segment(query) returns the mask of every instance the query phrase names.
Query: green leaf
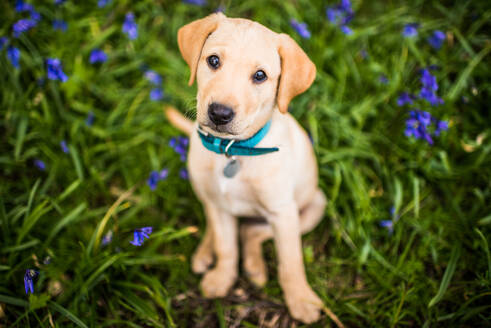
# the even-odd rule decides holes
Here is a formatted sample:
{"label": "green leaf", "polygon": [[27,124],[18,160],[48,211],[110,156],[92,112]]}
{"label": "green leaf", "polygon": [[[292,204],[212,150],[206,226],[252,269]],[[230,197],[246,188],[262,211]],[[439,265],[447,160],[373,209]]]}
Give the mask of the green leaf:
{"label": "green leaf", "polygon": [[54,310],[55,310],[63,315],[69,319],[73,322],[78,326],[84,328],[88,328],[88,326],[81,320],[71,312],[55,302],[51,301],[49,301],[49,307]]}
{"label": "green leaf", "polygon": [[459,257],[460,259],[461,252],[461,248],[460,244],[455,244],[452,250],[449,262],[442,279],[438,293],[432,298],[427,307],[431,307],[438,303],[443,297],[449,285],[455,271]]}

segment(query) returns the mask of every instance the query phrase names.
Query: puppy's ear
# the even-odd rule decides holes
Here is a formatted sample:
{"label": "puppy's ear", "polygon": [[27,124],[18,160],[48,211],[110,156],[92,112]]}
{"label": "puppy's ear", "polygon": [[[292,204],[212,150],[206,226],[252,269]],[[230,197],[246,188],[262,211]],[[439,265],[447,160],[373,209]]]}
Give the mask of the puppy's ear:
{"label": "puppy's ear", "polygon": [[316,67],[296,42],[289,36],[285,34],[280,34],[279,37],[278,52],[281,59],[281,73],[277,96],[277,102],[279,110],[283,113],[287,112],[290,101],[296,96],[307,90],[314,81],[316,74]]}
{"label": "puppy's ear", "polygon": [[178,43],[180,51],[184,59],[190,68],[191,74],[189,82],[189,86],[193,84],[196,74],[197,66],[201,53],[202,48],[208,36],[217,28],[219,21],[226,17],[221,13],[216,13],[190,23],[182,27],[178,31]]}

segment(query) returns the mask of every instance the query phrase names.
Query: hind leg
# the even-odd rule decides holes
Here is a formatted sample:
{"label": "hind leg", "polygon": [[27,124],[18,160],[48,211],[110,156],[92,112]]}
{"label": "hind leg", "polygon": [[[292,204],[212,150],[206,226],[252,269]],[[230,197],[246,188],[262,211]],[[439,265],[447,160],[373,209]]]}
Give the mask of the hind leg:
{"label": "hind leg", "polygon": [[[241,226],[240,234],[242,243],[243,261],[244,270],[251,281],[256,285],[262,287],[267,281],[267,267],[262,252],[262,243],[273,237],[273,230],[270,224],[246,224]],[[302,234],[307,233],[314,229],[321,220],[323,216],[325,207],[327,202],[324,193],[319,188],[311,202],[304,207],[300,213],[300,229]]]}

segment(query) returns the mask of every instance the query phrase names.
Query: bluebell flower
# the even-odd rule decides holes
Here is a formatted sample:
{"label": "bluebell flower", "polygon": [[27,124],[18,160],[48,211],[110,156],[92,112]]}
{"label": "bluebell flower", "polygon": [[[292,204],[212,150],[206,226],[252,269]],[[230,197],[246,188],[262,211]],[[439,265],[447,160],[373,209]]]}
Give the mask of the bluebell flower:
{"label": "bluebell flower", "polygon": [[162,169],[159,173],[159,179],[161,180],[165,180],[168,176],[169,172],[168,169]]}
{"label": "bluebell flower", "polygon": [[59,30],[65,32],[67,29],[67,23],[63,20],[54,20],[53,23],[53,29],[55,30]]}
{"label": "bluebell flower", "polygon": [[20,19],[20,20],[13,24],[13,34],[15,38],[19,37],[22,33],[26,32],[31,29],[37,25],[37,22],[31,19]]}
{"label": "bluebell flower", "polygon": [[46,170],[46,165],[43,161],[39,159],[35,159],[34,162],[34,164],[39,170],[44,171]]}
{"label": "bluebell flower", "polygon": [[67,142],[64,140],[63,139],[60,143],[60,147],[61,147],[63,152],[67,154],[69,153],[69,149],[67,145]]}
{"label": "bluebell flower", "polygon": [[447,131],[449,126],[447,121],[438,121],[437,119],[436,123],[436,127],[434,133],[435,136],[439,136],[440,135],[442,131]]}
{"label": "bluebell flower", "polygon": [[428,69],[423,69],[421,78],[422,88],[419,93],[419,97],[428,101],[432,106],[436,105],[443,104],[444,101],[435,94],[438,89],[438,85],[436,81],[436,77],[432,75]]}
{"label": "bluebell flower", "polygon": [[431,145],[433,144],[433,140],[428,129],[429,125],[431,124],[432,118],[430,113],[424,111],[417,110],[413,111],[410,111],[410,116],[406,123],[406,128],[404,132],[407,137],[413,137],[416,139],[423,139],[427,141]]}
{"label": "bluebell flower", "polygon": [[189,179],[189,175],[187,170],[185,168],[181,168],[183,169],[180,169],[179,174],[180,178],[184,179],[185,180]]}
{"label": "bluebell flower", "polygon": [[0,50],[4,49],[3,48],[8,42],[9,41],[7,37],[1,37],[0,40]]}
{"label": "bluebell flower", "polygon": [[404,37],[412,38],[418,35],[418,31],[419,25],[418,23],[412,23],[404,25],[402,33]]}
{"label": "bluebell flower", "polygon": [[151,100],[155,101],[159,101],[159,100],[163,99],[164,93],[163,95],[163,90],[160,88],[155,88],[150,91],[150,95],[149,95]]}
{"label": "bluebell flower", "polygon": [[349,35],[353,34],[353,32],[351,28],[346,25],[342,25],[340,28],[340,29],[344,34]]}
{"label": "bluebell flower", "polygon": [[183,4],[184,3],[200,6],[203,6],[207,4],[207,0],[182,0]]}
{"label": "bluebell flower", "polygon": [[387,79],[386,75],[382,74],[379,77],[379,81],[383,84],[388,84],[389,82],[388,77]]}
{"label": "bluebell flower", "polygon": [[171,138],[169,142],[169,144],[175,151],[175,152],[179,154],[180,156],[181,161],[185,162],[187,158],[187,148],[189,144],[189,139],[186,137],[179,136],[176,140],[176,138]]}
{"label": "bluebell flower", "polygon": [[381,220],[379,224],[380,224],[380,226],[387,229],[389,234],[392,234],[393,230],[393,221],[391,220]]}
{"label": "bluebell flower", "polygon": [[56,5],[60,5],[66,2],[66,0],[54,0],[54,2]]}
{"label": "bluebell flower", "polygon": [[439,30],[437,30],[433,32],[433,33],[427,40],[428,42],[434,49],[439,50],[443,44],[446,38],[446,36],[444,32]]}
{"label": "bluebell flower", "polygon": [[397,100],[397,105],[399,106],[403,106],[407,104],[413,104],[413,100],[414,96],[405,92],[402,92],[399,96]]}
{"label": "bluebell flower", "polygon": [[15,10],[18,12],[30,11],[33,10],[33,6],[31,4],[25,3],[25,2],[21,0],[17,0],[15,3]]}
{"label": "bluebell flower", "polygon": [[106,246],[112,242],[113,233],[112,230],[109,230],[103,237],[101,242],[101,246]]}
{"label": "bluebell flower", "polygon": [[136,246],[140,246],[144,243],[144,239],[147,238],[148,239],[150,234],[152,233],[153,229],[152,227],[142,227],[144,228],[136,229],[134,232],[134,237],[133,241],[130,241],[131,244]]}
{"label": "bluebell flower", "polygon": [[50,58],[46,60],[47,68],[47,75],[48,79],[55,80],[59,80],[63,82],[65,82],[68,80],[68,76],[63,72],[61,62],[59,59],[55,58]]}
{"label": "bluebell flower", "polygon": [[290,24],[302,38],[310,39],[311,35],[310,31],[309,31],[306,23],[300,23],[294,19],[290,19]]}
{"label": "bluebell flower", "polygon": [[28,294],[30,292],[32,295],[34,292],[33,279],[37,277],[39,274],[40,273],[32,269],[27,269],[24,276],[24,285],[26,294]]}
{"label": "bluebell flower", "polygon": [[110,1],[111,0],[99,0],[98,3],[98,7],[101,8],[105,7]]}
{"label": "bluebell flower", "polygon": [[39,22],[41,20],[41,16],[38,12],[33,9],[30,12],[30,16],[31,20],[36,21],[34,22]]}
{"label": "bluebell flower", "polygon": [[144,74],[145,77],[148,81],[157,86],[161,85],[162,81],[162,77],[156,72],[152,70],[147,70]]}
{"label": "bluebell flower", "polygon": [[137,38],[138,34],[138,26],[135,22],[134,18],[134,14],[130,12],[126,14],[122,29],[123,33],[126,33],[130,40],[133,40]]}
{"label": "bluebell flower", "polygon": [[89,61],[91,64],[98,63],[102,63],[106,61],[107,61],[107,56],[104,51],[103,51],[99,49],[95,49],[91,51]]}
{"label": "bluebell flower", "polygon": [[150,174],[148,180],[147,178],[147,183],[151,190],[154,191],[157,187],[159,181],[164,180],[168,177],[168,169],[165,169],[165,168],[160,171],[152,171]]}
{"label": "bluebell flower", "polygon": [[152,171],[150,174],[148,180],[147,178],[147,183],[151,190],[153,191],[156,189],[159,179],[159,172],[155,171]]}
{"label": "bluebell flower", "polygon": [[20,61],[20,51],[18,48],[11,46],[10,45],[7,49],[7,57],[8,59],[11,63],[14,68],[20,68],[19,59]]}
{"label": "bluebell flower", "polygon": [[187,137],[179,136],[178,139],[179,144],[186,147],[189,145],[189,138]]}
{"label": "bluebell flower", "polygon": [[86,118],[85,123],[89,127],[93,125],[95,117],[93,112],[89,112]]}
{"label": "bluebell flower", "polygon": [[354,13],[351,6],[351,2],[348,0],[342,0],[340,3],[334,6],[327,7],[326,12],[327,19],[333,24],[339,26],[342,32],[348,35],[352,34],[352,29],[346,25],[350,23],[354,16]]}

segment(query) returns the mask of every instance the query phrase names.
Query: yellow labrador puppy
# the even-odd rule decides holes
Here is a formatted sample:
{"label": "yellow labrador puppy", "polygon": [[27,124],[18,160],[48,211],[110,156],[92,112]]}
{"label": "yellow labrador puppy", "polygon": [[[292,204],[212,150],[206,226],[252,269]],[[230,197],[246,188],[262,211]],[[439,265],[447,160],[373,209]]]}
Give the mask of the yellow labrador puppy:
{"label": "yellow labrador puppy", "polygon": [[[191,71],[190,86],[196,78],[198,84],[197,105],[197,122],[191,122],[174,109],[168,108],[166,112],[169,119],[174,125],[190,135],[190,147],[187,165],[193,189],[203,205],[207,220],[206,232],[192,260],[193,271],[204,274],[201,284],[203,295],[212,298],[225,296],[237,278],[239,257],[237,217],[264,217],[267,224],[242,225],[240,233],[243,244],[243,262],[245,271],[252,281],[260,286],[266,284],[267,274],[261,246],[264,241],[273,237],[279,261],[279,279],[289,311],[293,317],[306,323],[314,322],[319,318],[323,303],[310,287],[306,278],[302,256],[301,235],[313,229],[323,217],[326,199],[318,184],[318,170],[312,146],[306,133],[287,111],[290,100],[310,87],[315,77],[316,68],[301,48],[287,34],[278,34],[255,22],[246,19],[229,18],[219,12],[186,25],[178,31],[179,48]],[[215,267],[210,268],[216,256]]]}

